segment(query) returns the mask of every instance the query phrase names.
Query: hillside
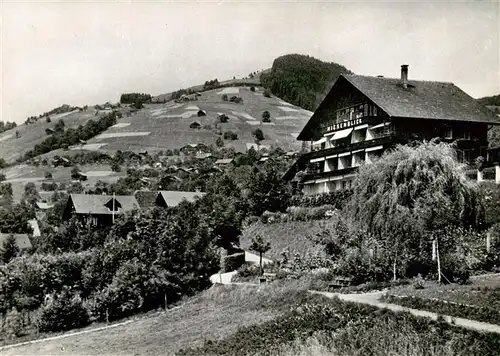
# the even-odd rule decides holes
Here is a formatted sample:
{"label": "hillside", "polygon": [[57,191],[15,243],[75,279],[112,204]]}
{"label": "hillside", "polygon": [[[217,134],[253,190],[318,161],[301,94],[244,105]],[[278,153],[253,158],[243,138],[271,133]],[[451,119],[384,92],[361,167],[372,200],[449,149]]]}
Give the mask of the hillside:
{"label": "hillside", "polygon": [[[224,139],[224,146],[229,147],[234,147],[236,151],[245,151],[256,143],[252,133],[257,127],[263,131],[265,139],[261,143],[261,147],[279,146],[286,150],[300,150],[300,144],[295,138],[297,134],[305,124],[312,113],[308,111],[289,104],[275,97],[267,98],[262,95],[262,89],[257,87],[254,93],[247,87],[229,87],[221,89],[216,89],[203,92],[196,100],[182,103],[169,102],[165,104],[146,104],[144,108],[127,117],[120,119],[118,123],[94,138],[88,141],[88,147],[94,150],[109,152],[130,150],[136,152],[142,150],[155,151],[171,149],[177,149],[189,144],[201,143],[209,145],[214,144],[218,137],[224,138],[223,132],[232,131],[238,135],[237,140],[230,140]],[[238,96],[243,99],[243,103],[236,103],[221,100],[224,93],[230,96]],[[272,119],[270,123],[262,123],[262,112],[268,110]],[[225,114],[230,119],[225,123],[221,123],[218,118],[220,114]],[[194,122],[199,123],[201,127],[197,130],[189,126]],[[206,116],[198,117],[198,110],[203,110]]]}
{"label": "hillside", "polygon": [[484,97],[477,99],[482,105],[487,106],[500,106],[500,94],[496,95],[490,96],[487,97]]}
{"label": "hillside", "polygon": [[[219,82],[220,87],[237,86],[261,86],[261,75],[270,71],[270,69],[265,69],[267,70],[258,71],[251,73],[248,77],[242,78],[236,78]],[[176,94],[185,93],[189,94],[191,93],[205,91],[206,89],[204,84],[199,84],[183,89],[154,96],[151,100],[154,103],[164,103],[173,99]]]}
{"label": "hillside", "polygon": [[0,134],[0,158],[4,158],[6,162],[11,163],[22,156],[36,145],[44,141],[48,136],[46,132],[47,129],[54,129],[57,123],[62,119],[66,129],[71,128],[77,128],[81,125],[85,125],[90,120],[95,120],[109,112],[103,109],[95,116],[96,110],[92,108],[89,108],[83,111],[75,110],[50,116],[50,122],[47,122],[45,116],[30,124],[25,123]]}
{"label": "hillside", "polygon": [[261,80],[263,86],[270,89],[272,93],[293,104],[309,110],[314,110],[319,104],[331,87],[334,81],[343,73],[353,73],[341,64],[324,62],[315,58],[308,56],[296,54],[291,54],[279,57],[274,60],[271,71],[262,75]]}

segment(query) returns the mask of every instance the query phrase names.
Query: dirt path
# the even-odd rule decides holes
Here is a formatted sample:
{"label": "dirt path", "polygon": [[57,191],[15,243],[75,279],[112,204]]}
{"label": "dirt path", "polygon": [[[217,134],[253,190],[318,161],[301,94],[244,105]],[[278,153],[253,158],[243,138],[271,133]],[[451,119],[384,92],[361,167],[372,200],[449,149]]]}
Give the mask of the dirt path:
{"label": "dirt path", "polygon": [[370,305],[399,312],[401,311],[410,313],[416,316],[434,319],[435,321],[439,316],[444,318],[447,323],[482,332],[500,333],[500,326],[498,325],[456,317],[452,317],[447,315],[443,315],[427,311],[409,308],[394,304],[386,303],[379,300],[386,292],[385,291],[381,291],[359,294],[345,294],[317,291],[310,291],[311,293],[320,294],[330,298],[338,297],[340,300]]}

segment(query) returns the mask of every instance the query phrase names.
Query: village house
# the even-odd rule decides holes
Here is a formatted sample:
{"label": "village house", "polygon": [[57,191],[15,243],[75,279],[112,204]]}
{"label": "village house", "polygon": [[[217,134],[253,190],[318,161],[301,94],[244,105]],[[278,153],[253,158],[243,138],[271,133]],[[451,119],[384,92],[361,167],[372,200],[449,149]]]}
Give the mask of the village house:
{"label": "village house", "polygon": [[[492,125],[500,125],[500,119],[452,83],[410,80],[408,76],[408,65],[402,65],[400,78],[386,78],[381,76],[341,75],[298,136],[298,140],[309,142],[311,151],[301,155],[283,178],[291,180],[300,175],[304,194],[324,193],[350,188],[357,169],[361,164],[370,162],[380,157],[383,152],[397,144],[438,138],[446,142],[455,142],[459,159],[463,162],[472,164],[477,157],[488,157],[487,132]],[[495,169],[497,182],[500,182],[500,168],[498,162]]]}
{"label": "village house", "polygon": [[189,202],[193,202],[197,199],[202,197],[206,193],[198,192],[176,191],[136,191],[134,195],[141,209],[155,207],[170,208],[178,206],[181,201],[185,200]]}
{"label": "village house", "polygon": [[89,194],[70,194],[63,215],[63,220],[68,220],[75,215],[94,225],[108,226],[112,225],[116,216],[135,209],[139,208],[139,204],[134,196],[121,196]]}
{"label": "village house", "polygon": [[225,166],[234,165],[234,159],[232,158],[222,158],[224,159],[219,159],[215,161],[215,165],[218,166]]}

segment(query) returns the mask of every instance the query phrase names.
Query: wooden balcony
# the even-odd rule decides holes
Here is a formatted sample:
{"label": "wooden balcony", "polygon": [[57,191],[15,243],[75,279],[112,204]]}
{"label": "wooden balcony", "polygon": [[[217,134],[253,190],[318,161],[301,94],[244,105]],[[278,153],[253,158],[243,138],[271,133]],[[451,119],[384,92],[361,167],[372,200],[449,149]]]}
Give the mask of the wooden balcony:
{"label": "wooden balcony", "polygon": [[401,140],[391,133],[390,135],[383,136],[375,139],[369,140],[353,143],[349,143],[338,145],[335,147],[318,150],[314,151],[304,154],[305,159],[308,160],[321,157],[324,157],[344,152],[357,150],[379,145],[383,145],[388,146],[394,143],[400,143]]}
{"label": "wooden balcony", "polygon": [[327,172],[307,173],[303,176],[303,181],[307,181],[319,179],[326,178],[333,176],[336,176],[348,174],[355,172],[359,167],[348,167],[346,168],[340,169],[332,171]]}

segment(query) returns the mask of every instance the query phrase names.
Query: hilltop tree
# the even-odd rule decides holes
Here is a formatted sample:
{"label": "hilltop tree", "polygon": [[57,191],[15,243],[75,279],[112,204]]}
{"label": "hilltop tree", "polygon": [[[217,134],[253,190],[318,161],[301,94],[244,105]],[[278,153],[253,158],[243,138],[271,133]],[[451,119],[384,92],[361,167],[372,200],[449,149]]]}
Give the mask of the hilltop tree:
{"label": "hilltop tree", "polygon": [[263,271],[262,258],[265,253],[270,250],[271,246],[269,241],[265,241],[260,235],[255,236],[257,237],[252,238],[252,242],[250,246],[250,250],[253,251],[257,252],[259,255],[260,274],[261,276],[263,275]]}
{"label": "hilltop tree", "polygon": [[18,130],[17,131],[16,129],[15,134],[16,139],[20,137],[20,134]]}
{"label": "hilltop tree", "polygon": [[0,258],[2,262],[6,264],[19,254],[20,250],[15,238],[13,234],[9,234],[5,241],[4,240],[2,244],[2,248],[0,251]]}

